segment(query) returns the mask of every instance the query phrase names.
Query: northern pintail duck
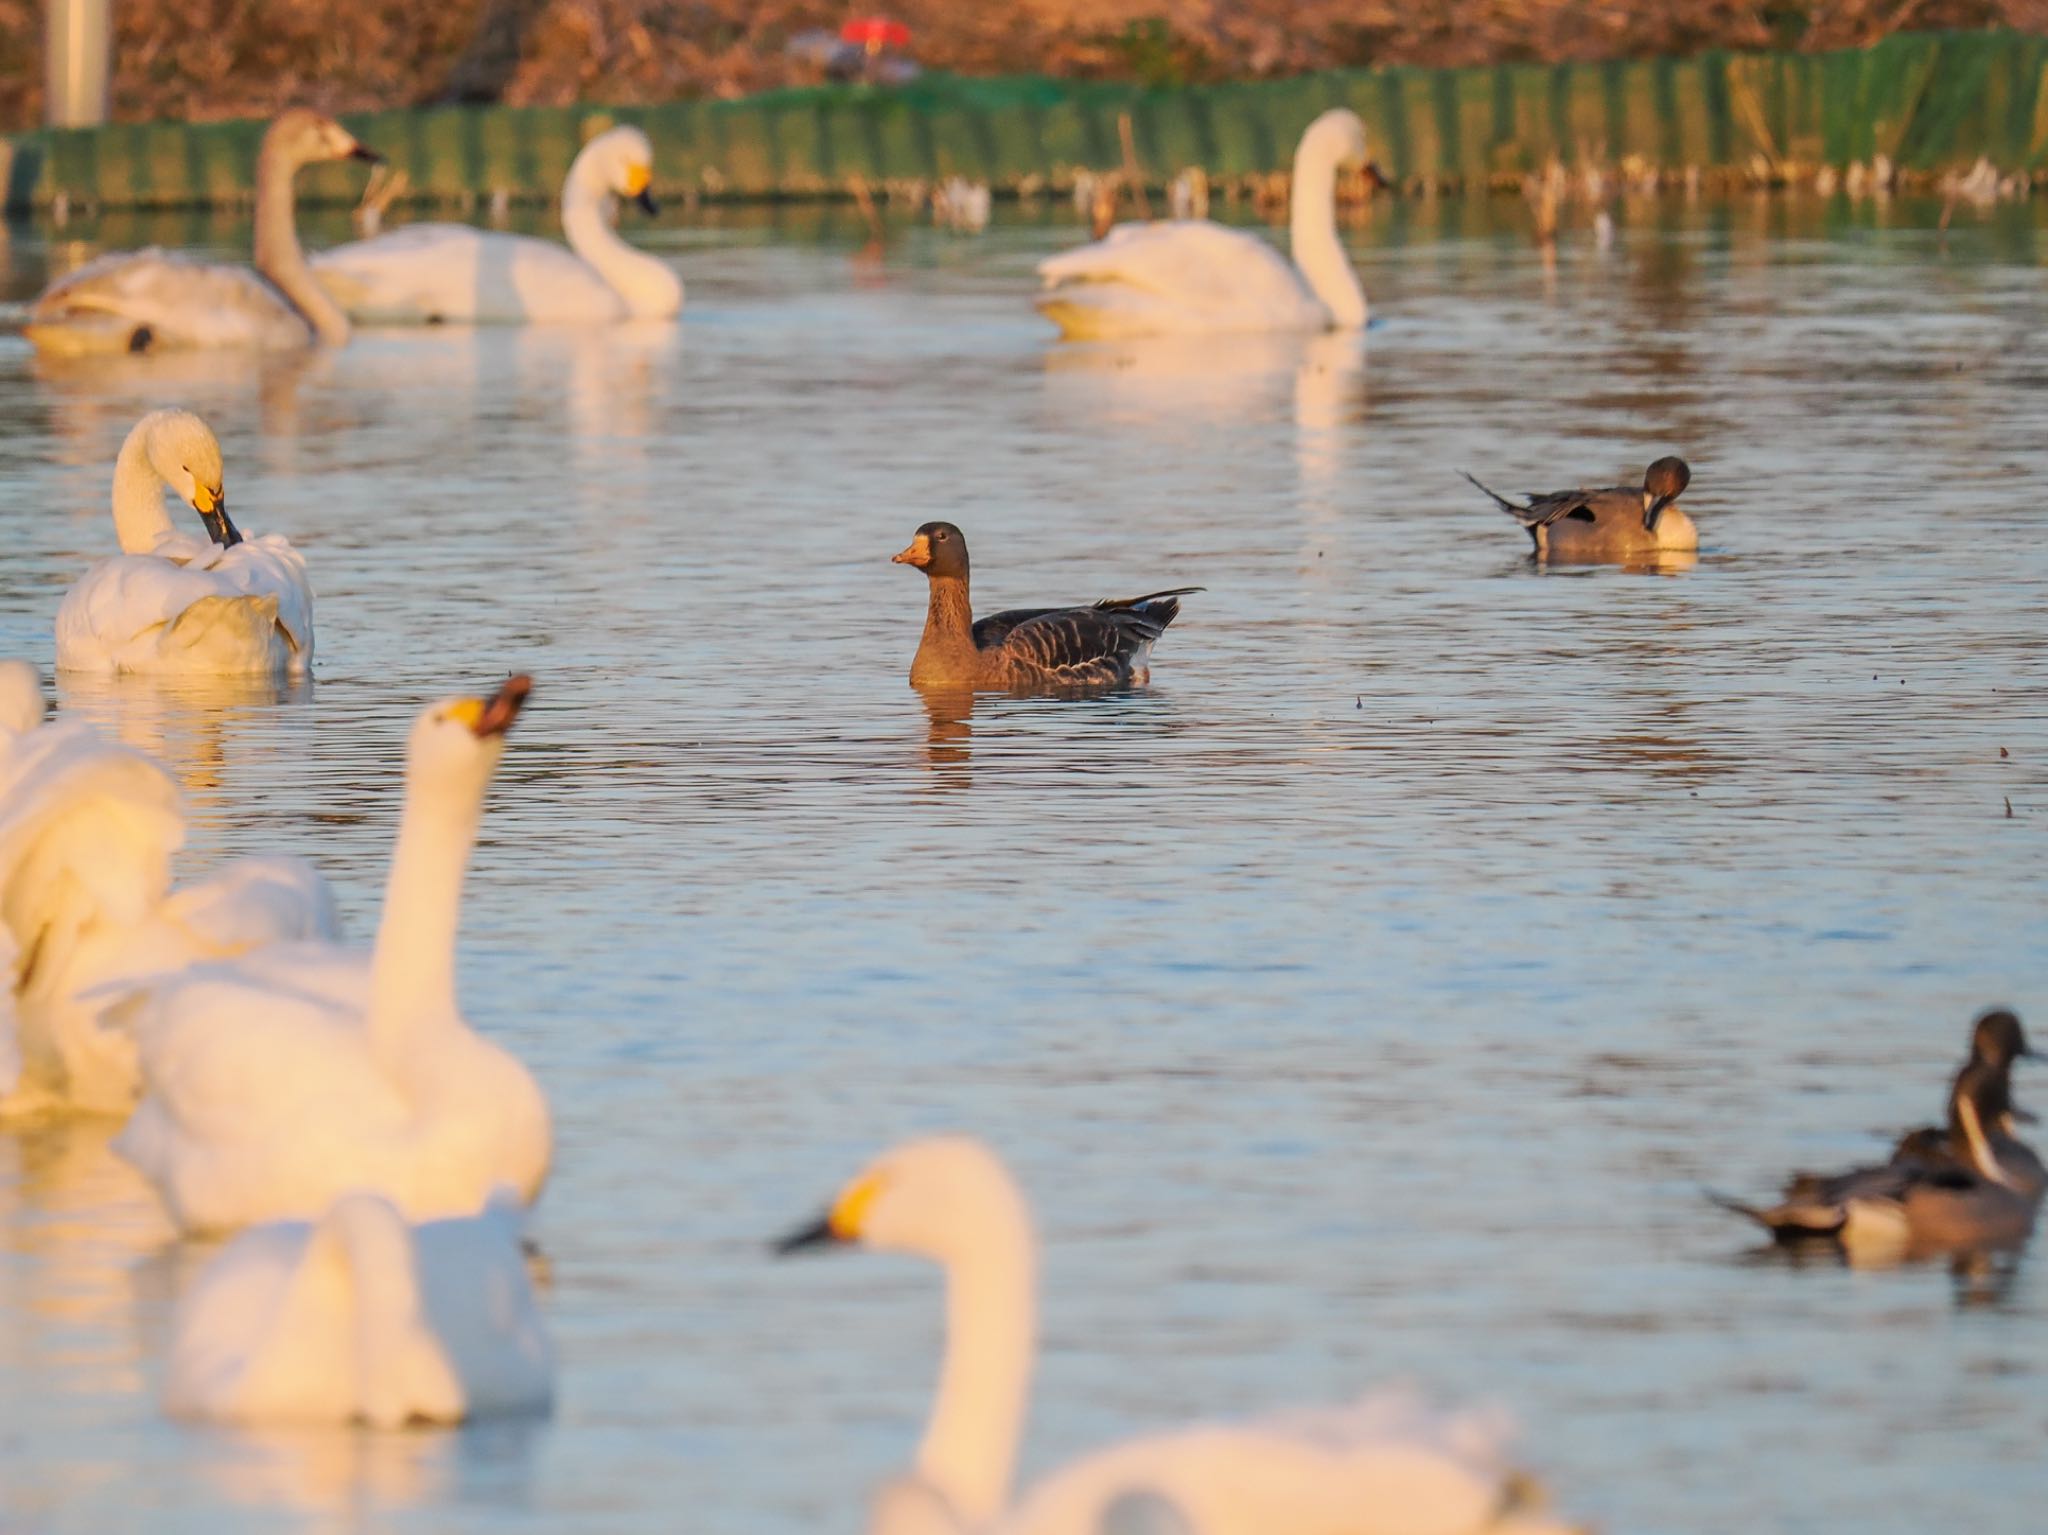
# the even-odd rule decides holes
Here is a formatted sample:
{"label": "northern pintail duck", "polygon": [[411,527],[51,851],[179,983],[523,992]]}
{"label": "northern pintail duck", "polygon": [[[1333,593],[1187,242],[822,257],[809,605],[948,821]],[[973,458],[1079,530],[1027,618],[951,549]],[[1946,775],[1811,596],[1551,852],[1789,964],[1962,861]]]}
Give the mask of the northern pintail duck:
{"label": "northern pintail duck", "polygon": [[1831,1175],[1798,1173],[1789,1181],[1778,1204],[1764,1209],[1715,1195],[1718,1203],[1765,1226],[1781,1244],[1824,1238],[1851,1248],[1879,1247],[1911,1254],[2011,1246],[2027,1237],[2048,1180],[2048,1167],[2011,1129],[2023,1116],[2010,1101],[2010,1071],[2016,1058],[2032,1055],[2016,1015],[2002,1008],[1982,1015],[1974,1024],[1971,1054],[1951,1085],[1947,1128],[1923,1127],[1904,1134],[1887,1162]]}
{"label": "northern pintail duck", "polygon": [[1148,682],[1150,649],[1179,612],[1178,597],[1203,589],[1189,586],[1127,599],[1104,599],[1089,606],[1008,610],[975,621],[971,615],[968,544],[958,527],[946,522],[929,522],[918,529],[910,545],[892,559],[925,571],[929,588],[928,618],[909,675],[913,686],[1001,689],[1084,689]]}
{"label": "northern pintail duck", "polygon": [[1529,532],[1537,558],[1568,560],[1650,559],[1659,555],[1689,553],[1698,549],[1697,527],[1676,502],[1689,483],[1690,470],[1681,458],[1666,456],[1649,465],[1642,486],[1566,490],[1547,494],[1528,494],[1526,505],[1517,505],[1466,473],[1465,477]]}

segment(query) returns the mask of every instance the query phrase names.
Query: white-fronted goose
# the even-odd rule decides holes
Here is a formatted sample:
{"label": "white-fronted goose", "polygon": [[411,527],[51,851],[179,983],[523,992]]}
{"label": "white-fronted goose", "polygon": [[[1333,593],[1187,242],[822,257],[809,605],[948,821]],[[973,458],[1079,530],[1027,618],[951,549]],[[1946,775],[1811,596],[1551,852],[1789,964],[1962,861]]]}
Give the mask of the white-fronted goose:
{"label": "white-fronted goose", "polygon": [[1467,473],[1465,477],[1529,532],[1537,558],[1566,560],[1629,560],[1697,551],[1698,528],[1676,502],[1689,483],[1691,471],[1681,458],[1666,456],[1649,465],[1642,485],[1529,494],[1525,505],[1516,505]]}
{"label": "white-fronted goose", "polygon": [[910,545],[892,559],[925,571],[929,586],[928,618],[909,675],[914,686],[1002,689],[1086,689],[1148,682],[1150,649],[1179,612],[1178,598],[1203,588],[1184,587],[1127,599],[1104,599],[1090,606],[1007,610],[976,621],[971,614],[968,549],[962,531],[948,522],[929,522],[918,529]]}

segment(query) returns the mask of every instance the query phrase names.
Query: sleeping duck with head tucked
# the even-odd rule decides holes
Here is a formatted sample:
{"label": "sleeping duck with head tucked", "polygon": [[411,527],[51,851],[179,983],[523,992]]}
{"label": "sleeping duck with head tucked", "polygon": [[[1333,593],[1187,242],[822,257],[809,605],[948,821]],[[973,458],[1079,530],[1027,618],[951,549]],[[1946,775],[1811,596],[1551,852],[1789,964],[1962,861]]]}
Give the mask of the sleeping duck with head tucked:
{"label": "sleeping duck with head tucked", "polygon": [[913,687],[1026,691],[1105,688],[1149,682],[1151,648],[1179,613],[1179,598],[1202,588],[1184,587],[1126,599],[1103,599],[1091,605],[1008,610],[975,621],[969,593],[969,557],[963,532],[949,522],[929,522],[918,529],[910,545],[892,559],[925,572],[929,596],[926,625],[909,674]]}

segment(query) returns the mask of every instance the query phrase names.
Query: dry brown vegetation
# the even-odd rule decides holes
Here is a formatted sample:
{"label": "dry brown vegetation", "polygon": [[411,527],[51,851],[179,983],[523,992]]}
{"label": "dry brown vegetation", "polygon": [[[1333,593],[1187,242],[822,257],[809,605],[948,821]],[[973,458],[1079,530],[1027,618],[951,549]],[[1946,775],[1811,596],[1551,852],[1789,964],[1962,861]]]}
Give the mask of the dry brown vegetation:
{"label": "dry brown vegetation", "polygon": [[[727,95],[815,80],[817,70],[785,52],[788,39],[811,28],[833,29],[854,13],[889,12],[913,28],[913,53],[928,67],[972,74],[1025,71],[1162,84],[1384,63],[1457,65],[1509,60],[1584,60],[1693,52],[1707,47],[1824,49],[1863,44],[1898,30],[1999,25],[2048,31],[2048,0],[881,0],[833,4],[810,0],[120,0],[113,112],[122,120],[262,115],[293,101],[342,110],[468,100],[531,104]],[[40,119],[42,0],[0,0],[0,128],[26,128]]]}

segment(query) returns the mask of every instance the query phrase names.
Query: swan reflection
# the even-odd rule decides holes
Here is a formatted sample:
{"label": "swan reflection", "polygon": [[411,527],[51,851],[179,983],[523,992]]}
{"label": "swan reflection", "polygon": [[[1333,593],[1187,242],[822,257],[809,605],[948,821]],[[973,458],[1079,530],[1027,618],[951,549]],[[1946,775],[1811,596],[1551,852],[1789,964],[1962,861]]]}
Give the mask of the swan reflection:
{"label": "swan reflection", "polygon": [[253,736],[270,733],[257,725],[256,717],[280,704],[309,702],[313,689],[312,681],[239,676],[145,676],[57,672],[57,697],[64,715],[90,722],[101,734],[147,754],[170,769],[186,793],[203,802],[222,791],[230,768],[244,775],[261,768],[260,758],[252,761]]}
{"label": "swan reflection", "polygon": [[1305,488],[1322,488],[1334,480],[1350,430],[1365,419],[1368,406],[1365,345],[1362,333],[1224,335],[1067,344],[1049,348],[1044,361],[1048,393],[1077,417],[1099,421],[1112,428],[1183,438],[1193,432],[1265,421],[1293,421],[1298,472]]}

